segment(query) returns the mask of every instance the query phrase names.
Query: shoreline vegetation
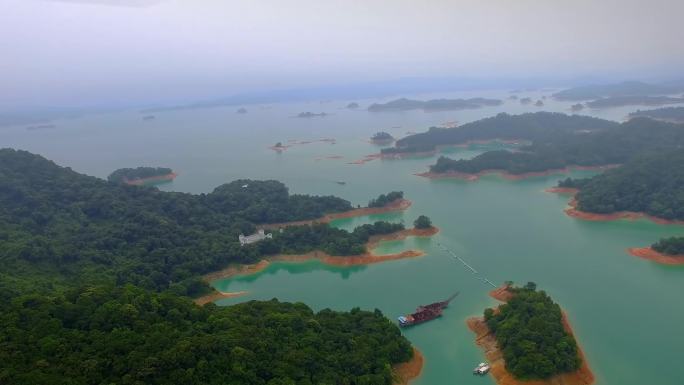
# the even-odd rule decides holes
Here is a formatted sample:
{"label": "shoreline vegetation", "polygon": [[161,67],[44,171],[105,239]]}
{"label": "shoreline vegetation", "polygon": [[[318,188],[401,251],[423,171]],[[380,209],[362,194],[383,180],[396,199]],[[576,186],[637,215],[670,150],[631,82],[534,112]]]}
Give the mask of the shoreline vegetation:
{"label": "shoreline vegetation", "polygon": [[504,170],[494,169],[483,170],[476,173],[466,173],[457,171],[437,172],[426,172],[414,174],[414,175],[431,179],[461,179],[469,181],[476,181],[482,176],[494,174],[508,180],[520,180],[528,178],[548,176],[558,174],[563,174],[578,170],[605,170],[617,167],[620,165],[582,166],[573,165],[568,167],[536,172],[527,172],[518,174],[514,174]]}
{"label": "shoreline vegetation", "polygon": [[544,190],[546,192],[564,194],[568,194],[572,196],[568,204],[568,206],[564,211],[568,216],[579,219],[590,221],[603,221],[626,220],[631,220],[646,219],[657,224],[666,225],[684,225],[684,221],[678,220],[671,220],[654,216],[643,212],[621,211],[610,213],[595,213],[582,211],[577,208],[578,203],[575,197],[576,194],[579,193],[579,189],[568,187],[555,187]]}
{"label": "shoreline vegetation", "polygon": [[[207,273],[201,278],[208,283],[222,279],[251,275],[261,272],[275,262],[301,263],[313,260],[317,260],[326,265],[342,267],[373,264],[401,259],[421,257],[425,255],[424,251],[416,250],[406,250],[398,253],[378,255],[372,252],[383,242],[403,240],[410,236],[419,237],[431,237],[439,232],[439,228],[433,226],[426,229],[410,228],[391,233],[371,236],[365,245],[367,252],[358,255],[344,256],[332,256],[319,250],[301,254],[280,254],[266,257],[253,264],[247,264],[233,265],[215,272]],[[230,298],[248,294],[244,291],[236,292],[226,292],[216,291],[195,299],[195,303],[202,304],[225,298]]]}
{"label": "shoreline vegetation", "polygon": [[[476,335],[476,345],[483,349],[491,367],[490,373],[498,385],[589,385],[595,383],[595,378],[589,366],[584,353],[579,344],[577,344],[577,353],[581,361],[581,366],[575,371],[567,373],[558,374],[546,379],[525,380],[516,378],[506,369],[503,351],[499,347],[495,336],[488,327],[484,317],[471,317],[466,320],[467,327]],[[513,298],[515,294],[509,291],[510,285],[506,284],[489,292],[491,297],[505,304]],[[566,313],[561,310],[563,328],[574,340],[574,334]],[[495,314],[500,311],[500,305],[494,310]]]}

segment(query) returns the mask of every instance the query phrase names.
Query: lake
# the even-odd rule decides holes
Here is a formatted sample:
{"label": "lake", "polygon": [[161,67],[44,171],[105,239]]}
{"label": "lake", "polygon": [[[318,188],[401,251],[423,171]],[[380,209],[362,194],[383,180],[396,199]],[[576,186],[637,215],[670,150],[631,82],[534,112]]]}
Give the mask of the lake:
{"label": "lake", "polygon": [[[457,290],[461,292],[440,319],[403,331],[409,340],[425,354],[426,365],[415,385],[470,384],[494,384],[490,377],[473,377],[472,368],[484,358],[464,320],[497,303],[486,294],[490,288],[438,246],[447,246],[495,284],[509,279],[520,284],[533,280],[567,311],[577,339],[585,352],[599,385],[680,384],[677,362],[684,351],[684,307],[678,293],[684,292],[684,266],[663,266],[628,255],[625,248],[649,245],[660,237],[684,233],[682,226],[659,225],[646,221],[587,222],[567,217],[563,212],[569,197],[543,192],[566,174],[511,181],[491,175],[474,182],[455,180],[431,180],[415,176],[437,160],[435,155],[398,160],[375,160],[362,165],[347,164],[380,150],[367,141],[374,132],[385,131],[399,137],[450,121],[465,123],[502,112],[517,113],[543,110],[569,113],[570,104],[547,99],[543,108],[508,99],[508,91],[411,95],[416,98],[483,96],[507,99],[502,106],[463,111],[431,112],[416,111],[373,113],[343,108],[350,101],[342,101],[246,106],[248,114],[235,114],[239,106],[159,112],[154,120],[141,120],[144,114],[134,111],[87,116],[53,122],[56,127],[29,131],[24,126],[0,128],[0,146],[29,150],[83,173],[105,178],[113,169],[143,165],[171,167],[180,174],[174,182],[160,186],[162,190],[204,193],[227,181],[240,178],[281,180],[295,193],[337,195],[362,206],[381,193],[400,189],[414,204],[404,212],[335,221],[332,225],[347,229],[376,220],[404,221],[408,226],[420,214],[428,215],[442,231],[432,238],[416,238],[384,243],[376,253],[390,253],[411,248],[425,250],[425,257],[347,268],[330,267],[314,261],[298,264],[275,263],[258,274],[213,282],[222,291],[248,290],[248,296],[219,301],[223,306],[245,300],[277,298],[284,301],[301,301],[315,309],[378,308],[391,319],[413,311],[419,305],[445,299]],[[621,121],[639,106],[601,110],[584,110],[584,114]],[[501,145],[493,144],[446,150],[449,156],[467,158]],[[324,142],[296,145],[279,154],[267,148],[278,142],[315,140],[335,137],[335,144]],[[331,113],[327,116],[304,119],[293,117],[304,111]],[[516,94],[538,99],[551,93],[536,91]],[[572,176],[592,175],[587,171],[575,171]],[[364,107],[377,100],[357,100]]]}

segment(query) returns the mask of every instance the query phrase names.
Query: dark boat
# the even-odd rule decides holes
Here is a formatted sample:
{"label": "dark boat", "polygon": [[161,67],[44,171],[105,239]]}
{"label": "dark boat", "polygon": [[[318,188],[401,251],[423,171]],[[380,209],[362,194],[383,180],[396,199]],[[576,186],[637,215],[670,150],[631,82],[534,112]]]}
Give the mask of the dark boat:
{"label": "dark boat", "polygon": [[412,326],[424,322],[432,320],[441,316],[444,308],[446,308],[449,304],[459,293],[457,292],[447,299],[447,300],[419,306],[414,313],[407,315],[398,317],[399,326],[404,327]]}

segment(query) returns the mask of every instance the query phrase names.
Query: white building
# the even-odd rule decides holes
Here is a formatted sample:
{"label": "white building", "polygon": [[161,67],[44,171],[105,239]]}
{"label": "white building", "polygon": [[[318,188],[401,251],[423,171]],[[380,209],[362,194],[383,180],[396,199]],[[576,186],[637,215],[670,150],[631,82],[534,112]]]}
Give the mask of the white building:
{"label": "white building", "polygon": [[251,244],[265,239],[269,239],[273,238],[271,233],[266,234],[263,229],[259,229],[257,233],[250,235],[246,236],[242,234],[239,235],[239,241],[242,247],[243,246],[247,244]]}

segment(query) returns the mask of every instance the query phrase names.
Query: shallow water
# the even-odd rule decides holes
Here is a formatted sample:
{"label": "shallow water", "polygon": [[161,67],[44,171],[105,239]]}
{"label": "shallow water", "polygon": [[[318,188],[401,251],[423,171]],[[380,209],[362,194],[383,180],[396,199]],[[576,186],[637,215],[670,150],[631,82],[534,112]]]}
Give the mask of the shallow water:
{"label": "shallow water", "polygon": [[[398,136],[452,120],[466,122],[505,111],[515,113],[540,110],[533,106],[522,106],[516,101],[507,101],[503,106],[467,111],[425,113],[421,111],[376,113],[343,110],[348,100],[329,103],[283,104],[263,108],[248,105],[249,114],[237,115],[234,107],[156,113],[156,120],[141,121],[142,114],[134,111],[57,121],[55,128],[28,132],[23,126],[0,129],[0,145],[30,150],[84,173],[104,177],[115,168],[145,165],[172,167],[180,176],[160,189],[199,193],[208,192],[220,184],[237,178],[280,179],[296,193],[334,194],[361,205],[381,193],[401,189],[414,204],[407,211],[335,221],[332,225],[348,228],[381,219],[410,223],[420,214],[428,215],[442,231],[432,238],[414,238],[384,243],[375,252],[390,253],[414,247],[426,251],[426,257],[346,268],[332,267],[313,261],[299,264],[275,263],[259,274],[214,282],[218,289],[226,291],[248,290],[249,296],[219,301],[226,304],[252,299],[271,299],[303,302],[316,309],[380,308],[390,319],[412,311],[418,305],[444,299],[455,291],[462,292],[441,318],[403,332],[425,355],[427,365],[415,385],[468,384],[494,383],[491,378],[472,377],[472,368],[484,359],[464,321],[467,317],[481,314],[485,307],[497,304],[486,294],[490,288],[438,247],[438,243],[449,247],[491,281],[535,282],[565,308],[599,384],[679,384],[676,362],[684,351],[684,308],[679,294],[684,290],[684,267],[663,266],[627,255],[625,248],[648,245],[660,237],[684,233],[682,226],[657,225],[647,221],[584,222],[564,215],[568,197],[542,191],[556,183],[561,174],[513,182],[491,175],[474,182],[424,179],[412,174],[426,170],[436,157],[419,157],[401,160],[376,160],[360,166],[347,163],[379,150],[366,140],[376,131],[384,130]],[[317,143],[295,146],[278,155],[267,147],[289,139],[310,140],[334,136],[337,144]],[[620,120],[633,108],[587,111],[593,115]],[[468,158],[496,145],[447,150],[451,156]],[[324,118],[299,119],[290,117],[304,111],[334,113]],[[570,104],[547,100],[544,109],[566,112]],[[504,91],[430,96],[509,96]],[[345,159],[315,159],[338,154]],[[584,170],[571,175],[591,175]]]}

